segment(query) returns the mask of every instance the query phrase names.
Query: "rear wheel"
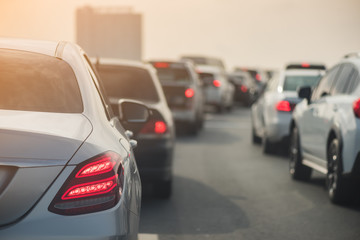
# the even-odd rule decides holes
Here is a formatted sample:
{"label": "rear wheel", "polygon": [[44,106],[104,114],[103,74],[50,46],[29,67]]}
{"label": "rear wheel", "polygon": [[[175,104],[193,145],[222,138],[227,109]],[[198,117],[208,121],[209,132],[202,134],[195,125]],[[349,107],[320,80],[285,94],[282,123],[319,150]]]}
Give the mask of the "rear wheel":
{"label": "rear wheel", "polygon": [[161,180],[163,181],[156,182],[153,187],[154,187],[154,195],[159,198],[166,199],[170,198],[172,191],[172,181],[170,180]]}
{"label": "rear wheel", "polygon": [[265,133],[264,132],[263,137],[261,141],[262,143],[263,153],[267,154],[271,154],[276,152],[277,148],[276,144],[270,142],[267,137]]}
{"label": "rear wheel", "polygon": [[341,152],[339,142],[336,138],[329,143],[328,150],[328,172],[326,176],[326,184],[328,192],[329,197],[332,202],[338,204],[347,203],[352,198],[351,193],[351,184],[350,179],[346,179],[342,174],[343,170],[342,165]]}
{"label": "rear wheel", "polygon": [[300,148],[300,144],[298,130],[295,126],[292,130],[290,140],[290,151],[289,156],[290,154],[289,170],[290,174],[293,179],[306,181],[310,179],[312,171],[312,169],[302,164],[302,158]]}
{"label": "rear wheel", "polygon": [[260,144],[261,142],[261,138],[260,137],[256,135],[256,132],[253,126],[252,129],[252,142],[255,144]]}

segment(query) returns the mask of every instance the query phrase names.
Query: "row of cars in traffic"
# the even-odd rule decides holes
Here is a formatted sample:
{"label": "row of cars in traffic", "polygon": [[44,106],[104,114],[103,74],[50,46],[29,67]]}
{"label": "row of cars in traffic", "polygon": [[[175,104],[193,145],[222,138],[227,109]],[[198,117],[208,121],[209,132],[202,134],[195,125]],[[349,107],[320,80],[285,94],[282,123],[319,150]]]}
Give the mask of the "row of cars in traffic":
{"label": "row of cars in traffic", "polygon": [[254,144],[262,143],[263,153],[273,153],[279,149],[289,153],[289,171],[292,178],[298,180],[309,180],[314,169],[326,176],[326,185],[329,197],[333,203],[342,204],[351,202],[357,198],[360,179],[360,95],[360,55],[356,53],[347,55],[334,66],[325,72],[325,66],[318,64],[290,64],[282,71],[275,73],[269,81],[263,94],[252,106],[251,110],[252,124],[252,140]]}
{"label": "row of cars in traffic", "polygon": [[13,39],[0,39],[0,235],[0,239],[137,239],[141,204],[142,184],[151,184],[155,197],[170,198],[172,188],[172,170],[176,131],[183,130],[188,134],[195,135],[204,125],[205,105],[212,105],[220,112],[232,108],[235,89],[220,61],[214,58],[194,56],[183,56],[180,60],[170,61],[158,60],[142,62],[100,58],[92,59],[77,45],[67,42],[53,42]]}

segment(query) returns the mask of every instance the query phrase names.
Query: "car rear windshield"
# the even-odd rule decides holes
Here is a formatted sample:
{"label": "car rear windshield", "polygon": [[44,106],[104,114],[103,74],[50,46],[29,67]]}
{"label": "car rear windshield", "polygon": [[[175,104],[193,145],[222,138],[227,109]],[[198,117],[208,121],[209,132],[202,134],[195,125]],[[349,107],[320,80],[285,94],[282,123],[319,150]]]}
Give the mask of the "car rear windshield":
{"label": "car rear windshield", "polygon": [[12,110],[48,112],[69,113],[79,113],[83,112],[83,104],[77,80],[71,67],[64,61],[54,57],[32,52],[4,49],[0,49],[0,109]]}
{"label": "car rear windshield", "polygon": [[199,73],[199,76],[202,81],[206,84],[211,84],[215,78],[214,74],[210,73]]}
{"label": "car rear windshield", "polygon": [[283,91],[296,91],[298,87],[307,86],[316,86],[318,83],[320,79],[320,75],[316,76],[286,76],[285,79],[284,84]]}
{"label": "car rear windshield", "polygon": [[156,102],[160,101],[150,73],[147,70],[140,68],[135,67],[119,66],[101,65],[98,67],[98,71],[103,82],[107,93],[109,97],[118,98],[126,98],[145,101]]}
{"label": "car rear windshield", "polygon": [[157,74],[159,78],[160,82],[189,82],[191,81],[191,77],[189,72],[183,64],[169,64],[168,67],[156,67],[156,63],[154,66],[155,66],[157,70]]}

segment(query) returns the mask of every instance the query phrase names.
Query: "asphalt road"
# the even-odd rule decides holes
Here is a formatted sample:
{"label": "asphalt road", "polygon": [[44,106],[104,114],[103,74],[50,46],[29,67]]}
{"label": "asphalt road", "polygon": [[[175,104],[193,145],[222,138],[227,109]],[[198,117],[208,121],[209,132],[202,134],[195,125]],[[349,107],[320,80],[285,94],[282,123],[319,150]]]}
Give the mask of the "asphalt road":
{"label": "asphalt road", "polygon": [[324,176],[314,173],[310,182],[297,182],[290,179],[288,172],[288,162],[286,157],[274,155],[263,155],[260,146],[256,146],[251,143],[250,136],[251,125],[250,118],[250,110],[246,108],[237,108],[230,113],[222,114],[209,114],[203,131],[196,137],[189,137],[183,136],[178,138],[175,152],[173,194],[169,200],[159,200],[147,195],[143,198],[140,228],[140,239],[158,239],[162,240],[181,239],[220,239],[224,240],[239,239],[297,239],[301,240],[324,239],[360,239],[360,205],[346,206],[336,206],[329,202],[324,186]]}

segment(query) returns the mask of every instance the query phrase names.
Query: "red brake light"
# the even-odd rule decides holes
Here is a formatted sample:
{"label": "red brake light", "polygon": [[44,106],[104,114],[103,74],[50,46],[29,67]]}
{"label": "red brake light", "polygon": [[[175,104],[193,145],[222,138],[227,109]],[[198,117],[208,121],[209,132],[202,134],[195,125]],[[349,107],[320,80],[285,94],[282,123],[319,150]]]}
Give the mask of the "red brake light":
{"label": "red brake light", "polygon": [[53,200],[49,207],[49,211],[64,215],[74,215],[94,212],[108,209],[116,205],[121,198],[124,180],[124,171],[121,156],[113,152],[108,151],[92,158],[75,168]]}
{"label": "red brake light", "polygon": [[213,80],[213,85],[216,87],[220,87],[221,86],[221,82],[218,80]]}
{"label": "red brake light", "polygon": [[161,121],[156,121],[155,124],[155,130],[154,128],[155,133],[160,134],[162,134],[166,132],[167,128],[165,122]]}
{"label": "red brake light", "polygon": [[104,155],[106,156],[102,156],[103,158],[98,161],[92,163],[85,166],[77,173],[76,177],[78,178],[96,175],[108,172],[112,170],[115,163],[112,159],[111,161],[111,157]]}
{"label": "red brake light", "polygon": [[168,68],[169,67],[169,63],[165,62],[157,62],[155,63],[154,64],[155,68]]}
{"label": "red brake light", "polygon": [[189,88],[185,90],[185,97],[190,98],[192,98],[194,95],[194,90],[190,88]]}
{"label": "red brake light", "polygon": [[357,118],[360,118],[360,98],[356,100],[353,102],[353,109],[354,113]]}
{"label": "red brake light", "polygon": [[65,200],[70,199],[80,198],[97,195],[108,193],[110,191],[116,186],[117,176],[117,175],[110,178],[98,181],[82,184],[76,185],[68,189],[61,198],[61,199]]}
{"label": "red brake light", "polygon": [[305,63],[305,62],[301,64],[301,67],[305,68],[309,68],[310,66],[310,64],[309,63]]}
{"label": "red brake light", "polygon": [[276,105],[276,108],[278,111],[289,112],[292,110],[289,102],[284,100],[283,101],[279,101]]}
{"label": "red brake light", "polygon": [[241,89],[241,91],[245,93],[246,91],[247,93],[248,88],[244,85],[242,85],[240,89]]}
{"label": "red brake light", "polygon": [[165,122],[160,120],[151,120],[147,122],[140,132],[140,134],[162,134],[166,133],[167,129],[167,126]]}
{"label": "red brake light", "polygon": [[262,78],[260,74],[258,72],[255,76],[255,77],[257,81],[261,81]]}

